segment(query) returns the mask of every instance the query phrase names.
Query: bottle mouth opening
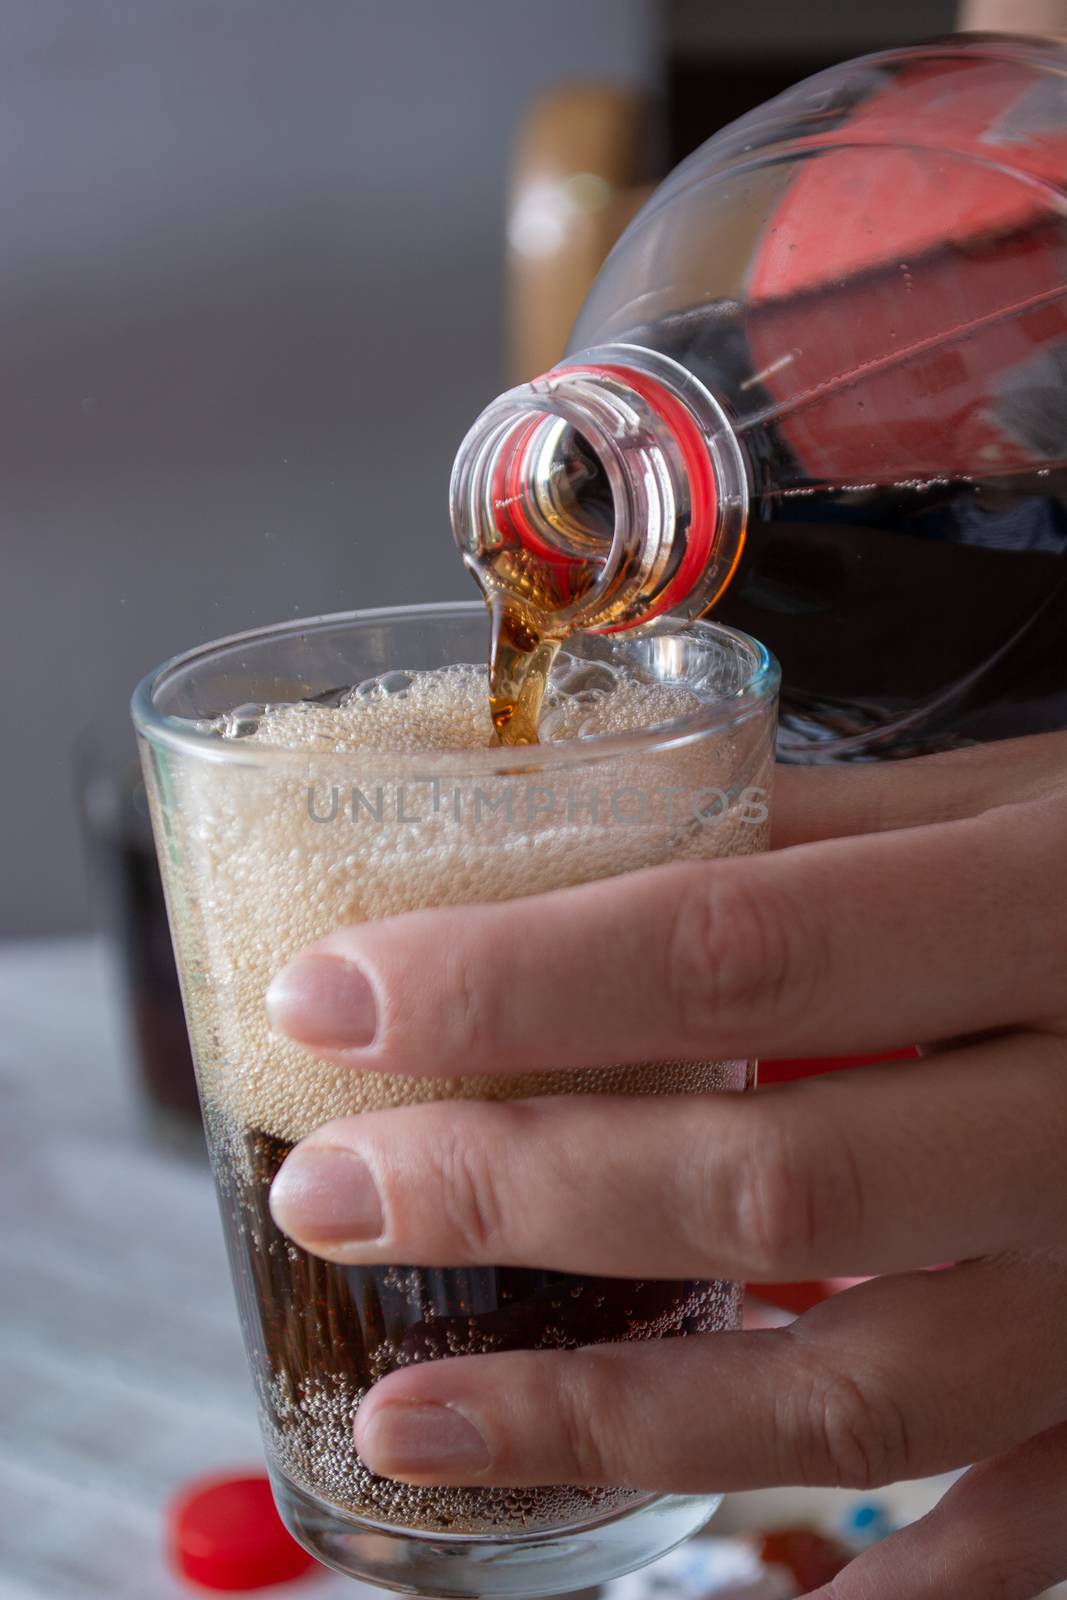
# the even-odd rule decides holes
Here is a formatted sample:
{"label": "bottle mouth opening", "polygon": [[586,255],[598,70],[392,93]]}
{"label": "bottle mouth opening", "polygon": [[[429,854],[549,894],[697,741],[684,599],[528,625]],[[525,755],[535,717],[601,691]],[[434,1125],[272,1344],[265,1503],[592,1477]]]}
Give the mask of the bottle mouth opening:
{"label": "bottle mouth opening", "polygon": [[616,546],[621,545],[628,521],[624,481],[613,460],[609,441],[587,422],[584,427],[553,409],[530,408],[521,412],[501,436],[489,487],[490,503],[486,508],[495,535],[513,552],[511,580],[525,579],[523,599],[537,609],[557,613],[597,603]]}
{"label": "bottle mouth opening", "polygon": [[588,351],[495,401],[478,418],[457,454],[450,493],[455,540],[488,599],[535,612],[557,632],[628,630],[674,612],[692,617],[704,610],[732,573],[744,526],[745,481],[732,432],[715,400],[683,369],[659,353],[619,345]]}
{"label": "bottle mouth opening", "polygon": [[451,489],[453,529],[465,561],[482,587],[512,598],[563,626],[597,616],[610,602],[622,567],[633,546],[632,533],[636,512],[631,463],[625,453],[639,419],[621,412],[617,400],[592,378],[554,373],[501,397],[480,415],[458,454]]}
{"label": "bottle mouth opening", "polygon": [[717,469],[710,451],[710,439],[688,405],[661,375],[627,366],[608,364],[590,366],[584,370],[603,379],[621,381],[648,408],[668,470],[672,470],[672,506],[664,508],[668,518],[668,561],[659,565],[657,592],[643,608],[640,615],[604,631],[639,626],[684,605],[714,567],[713,554],[719,534],[719,491]]}

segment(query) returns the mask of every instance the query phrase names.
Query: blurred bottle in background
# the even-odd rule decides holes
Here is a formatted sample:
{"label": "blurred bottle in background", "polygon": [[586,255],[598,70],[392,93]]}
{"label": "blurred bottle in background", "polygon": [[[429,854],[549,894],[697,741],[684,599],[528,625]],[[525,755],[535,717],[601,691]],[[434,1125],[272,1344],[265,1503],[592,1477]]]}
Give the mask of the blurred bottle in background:
{"label": "blurred bottle in background", "polygon": [[184,1153],[202,1155],[205,1149],[196,1084],[141,770],[124,709],[114,717],[92,723],[75,743],[74,762],[94,916],[111,958],[129,1051],[131,1074],[147,1129],[163,1146]]}

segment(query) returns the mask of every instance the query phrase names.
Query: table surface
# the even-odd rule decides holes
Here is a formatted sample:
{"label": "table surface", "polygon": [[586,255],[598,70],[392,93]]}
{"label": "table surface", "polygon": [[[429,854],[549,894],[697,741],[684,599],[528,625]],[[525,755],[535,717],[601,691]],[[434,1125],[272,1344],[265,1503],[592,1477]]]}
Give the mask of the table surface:
{"label": "table surface", "polygon": [[[185,1479],[217,1470],[262,1469],[262,1452],[207,1162],[160,1152],[143,1136],[130,1086],[106,953],[88,938],[0,946],[0,1212],[5,1222],[0,1234],[0,1598],[10,1600],[187,1600],[192,1591],[168,1572],[163,1549],[164,1504]],[[365,1587],[323,1572],[319,1578],[266,1591],[278,1600],[354,1600]]]}

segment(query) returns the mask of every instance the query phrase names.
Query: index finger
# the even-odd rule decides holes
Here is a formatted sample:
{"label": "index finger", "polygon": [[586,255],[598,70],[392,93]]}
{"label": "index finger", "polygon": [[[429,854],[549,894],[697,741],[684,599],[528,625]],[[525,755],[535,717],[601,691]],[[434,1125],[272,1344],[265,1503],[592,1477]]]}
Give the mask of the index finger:
{"label": "index finger", "polygon": [[1058,940],[1067,856],[1067,812],[1047,802],[998,810],[960,822],[825,842],[744,858],[666,866],[518,901],[428,910],[338,930],[282,970],[268,997],[275,1025],[316,1052],[368,1070],[419,1075],[509,1074],[620,1063],[875,1051],[1013,1024],[1040,1023],[1062,1003],[1064,958]]}

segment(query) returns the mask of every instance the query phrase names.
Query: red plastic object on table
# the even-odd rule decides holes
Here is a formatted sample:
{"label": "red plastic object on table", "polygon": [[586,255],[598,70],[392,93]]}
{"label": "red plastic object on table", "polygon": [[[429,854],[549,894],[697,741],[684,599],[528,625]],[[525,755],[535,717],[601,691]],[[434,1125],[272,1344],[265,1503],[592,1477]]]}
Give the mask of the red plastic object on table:
{"label": "red plastic object on table", "polygon": [[194,1480],[177,1494],[168,1508],[168,1545],[172,1563],[183,1578],[201,1588],[218,1592],[248,1591],[267,1588],[298,1579],[320,1564],[293,1539],[278,1516],[268,1478],[260,1473],[240,1476],[219,1476]]}
{"label": "red plastic object on table", "polygon": [[784,1567],[802,1587],[804,1593],[832,1581],[852,1559],[853,1553],[837,1540],[822,1535],[810,1528],[800,1527],[773,1531],[765,1534],[759,1542],[760,1557],[766,1564]]}

